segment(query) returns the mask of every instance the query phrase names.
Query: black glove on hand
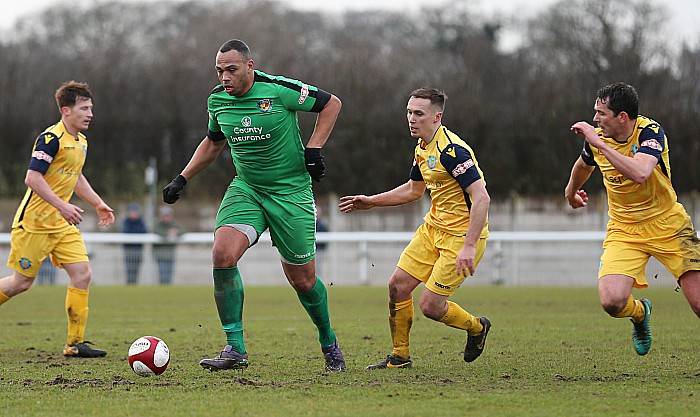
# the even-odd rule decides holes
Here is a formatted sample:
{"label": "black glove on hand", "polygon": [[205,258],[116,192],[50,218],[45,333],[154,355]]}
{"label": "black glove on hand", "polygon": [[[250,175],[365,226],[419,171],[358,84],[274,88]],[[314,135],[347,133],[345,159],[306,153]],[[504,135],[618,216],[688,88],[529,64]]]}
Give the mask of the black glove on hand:
{"label": "black glove on hand", "polygon": [[163,190],[163,201],[168,204],[173,204],[180,198],[179,194],[184,188],[187,182],[185,178],[181,175],[179,175],[169,183]]}
{"label": "black glove on hand", "polygon": [[321,152],[320,154],[321,148],[305,148],[305,158],[306,168],[310,175],[312,179],[316,181],[320,181],[325,175],[325,166]]}

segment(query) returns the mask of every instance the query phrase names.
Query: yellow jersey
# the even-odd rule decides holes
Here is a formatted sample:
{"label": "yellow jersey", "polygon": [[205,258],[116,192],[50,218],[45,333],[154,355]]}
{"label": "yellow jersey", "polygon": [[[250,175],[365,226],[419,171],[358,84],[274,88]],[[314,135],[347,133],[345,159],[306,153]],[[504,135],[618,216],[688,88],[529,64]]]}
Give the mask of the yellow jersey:
{"label": "yellow jersey", "polygon": [[[48,185],[60,198],[67,202],[71,199],[77,181],[81,174],[87,153],[87,138],[81,133],[76,137],[67,132],[63,123],[58,122],[39,135],[35,142],[28,169],[42,173]],[[28,188],[13,220],[13,228],[21,227],[30,232],[37,233],[57,233],[72,227],[62,216],[58,210]]]}
{"label": "yellow jersey", "polygon": [[[414,154],[414,162],[410,175],[410,179],[416,181],[423,181],[430,193],[431,201],[431,208],[424,218],[425,222],[436,228],[457,236],[462,236],[466,234],[469,227],[470,220],[471,196],[464,190],[474,182],[480,179],[485,180],[482,172],[471,148],[458,136],[441,125],[431,142],[427,144],[419,138]],[[488,220],[481,233],[482,238],[488,237]]]}
{"label": "yellow jersey", "polygon": [[603,183],[607,191],[609,211],[609,217],[614,220],[625,223],[635,223],[648,220],[671,209],[677,201],[677,196],[671,182],[671,170],[670,166],[668,142],[663,129],[658,123],[651,119],[640,115],[636,121],[633,133],[623,142],[618,142],[611,138],[604,137],[600,129],[597,129],[598,134],[608,145],[621,154],[631,157],[640,152],[655,156],[659,161],[649,178],[643,184],[638,184],[622,175],[603,155],[600,150],[585,142],[581,157],[586,164],[598,167],[602,173]]}

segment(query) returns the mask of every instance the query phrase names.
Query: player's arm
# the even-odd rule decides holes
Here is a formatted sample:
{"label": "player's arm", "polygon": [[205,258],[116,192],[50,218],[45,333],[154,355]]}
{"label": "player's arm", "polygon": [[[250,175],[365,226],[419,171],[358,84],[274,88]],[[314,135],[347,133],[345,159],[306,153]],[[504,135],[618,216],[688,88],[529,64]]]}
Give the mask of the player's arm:
{"label": "player's arm", "polygon": [[458,275],[473,275],[475,271],[476,247],[486,223],[490,204],[490,197],[486,189],[484,181],[476,165],[475,159],[469,148],[455,144],[450,144],[440,153],[440,162],[465,192],[465,198],[470,199],[469,212],[469,225],[464,243],[457,256],[455,264]]}
{"label": "player's arm", "polygon": [[490,197],[486,189],[483,179],[478,179],[465,188],[466,193],[468,193],[471,200],[471,207],[469,210],[469,226],[463,246],[458,254],[456,261],[457,274],[466,276],[475,274],[476,246],[480,238],[482,232],[486,224],[490,202]]}
{"label": "player's arm", "polygon": [[627,178],[639,184],[645,182],[649,177],[653,171],[659,160],[657,156],[648,153],[638,152],[631,156],[624,155],[618,152],[605,143],[600,137],[594,127],[586,122],[577,122],[570,128],[577,134],[585,138],[588,143],[597,148],[616,169],[621,174]]}
{"label": "player's arm", "polygon": [[342,101],[336,96],[330,93],[330,96],[320,112],[318,113],[314,129],[306,146],[308,148],[322,148],[328,139],[332,131],[339,114],[342,106]]}
{"label": "player's arm", "polygon": [[586,192],[580,188],[590,177],[596,166],[589,165],[584,161],[581,155],[573,165],[569,180],[565,188],[565,197],[573,209],[587,206],[588,198]]}
{"label": "player's arm", "polygon": [[64,219],[70,224],[77,225],[82,221],[82,213],[84,212],[81,208],[63,200],[54,192],[45,180],[43,173],[32,169],[28,169],[25,178],[25,183],[31,190],[48,203],[57,209]]}
{"label": "player's arm", "polygon": [[113,224],[115,220],[112,207],[111,209],[94,190],[85,176],[81,174],[78,179],[74,191],[79,197],[93,206],[96,210],[100,219],[99,226],[107,226]]}
{"label": "player's arm", "polygon": [[210,165],[220,154],[226,143],[224,134],[221,132],[212,132],[211,129],[206,137],[201,141],[187,165],[180,174],[163,189],[163,199],[166,204],[174,204],[179,198],[179,194],[184,188],[187,182]]}
{"label": "player's arm", "polygon": [[421,198],[425,192],[426,189],[424,181],[416,181],[410,178],[407,182],[391,190],[378,194],[370,196],[362,195],[346,196],[340,197],[339,209],[346,214],[356,210],[365,210],[380,206],[396,206],[412,202]]}
{"label": "player's arm", "polygon": [[191,180],[195,176],[209,166],[218,156],[224,148],[226,144],[226,140],[211,140],[208,135],[201,141],[187,165],[180,174],[187,180]]}

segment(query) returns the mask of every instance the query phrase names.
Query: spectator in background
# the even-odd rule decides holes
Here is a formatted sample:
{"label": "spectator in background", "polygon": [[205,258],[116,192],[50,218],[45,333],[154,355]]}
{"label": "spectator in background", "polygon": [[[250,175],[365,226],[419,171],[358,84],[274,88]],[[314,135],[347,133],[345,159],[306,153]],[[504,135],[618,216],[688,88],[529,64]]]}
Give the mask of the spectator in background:
{"label": "spectator in background", "polygon": [[[139,243],[126,243],[123,248],[126,273],[127,277],[127,284],[131,285],[139,283],[139,272],[143,257],[143,244]],[[140,205],[132,203],[127,206],[127,215],[122,224],[122,233],[147,233],[147,229],[142,216]]]}
{"label": "spectator in background", "polygon": [[171,284],[174,270],[175,253],[177,240],[185,231],[184,227],[174,220],[174,210],[170,207],[161,207],[159,211],[159,220],[155,225],[153,231],[161,237],[160,242],[153,245],[153,254],[158,266],[159,284],[164,285]]}
{"label": "spectator in background", "polygon": [[53,265],[50,256],[44,259],[39,269],[38,274],[35,281],[35,284],[44,285],[53,285],[55,284],[57,268]]}
{"label": "spectator in background", "polygon": [[[328,244],[326,242],[322,242],[316,241],[316,267],[317,271],[321,271],[325,255]],[[327,224],[323,216],[323,210],[320,205],[315,205],[316,209],[316,233],[322,232],[321,233],[329,231]]]}

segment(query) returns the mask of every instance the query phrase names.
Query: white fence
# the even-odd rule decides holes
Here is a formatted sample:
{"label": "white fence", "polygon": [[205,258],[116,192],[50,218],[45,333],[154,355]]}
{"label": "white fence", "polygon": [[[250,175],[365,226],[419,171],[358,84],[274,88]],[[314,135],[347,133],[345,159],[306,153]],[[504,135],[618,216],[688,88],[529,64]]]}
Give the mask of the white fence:
{"label": "white fence", "polygon": [[[474,277],[470,277],[463,285],[556,286],[595,286],[604,231],[540,232],[504,232],[492,231],[487,246],[486,253]],[[386,285],[401,252],[412,236],[413,232],[330,232],[317,234],[318,244],[326,243],[325,249],[318,251],[317,260],[318,275],[328,284],[349,286],[360,285]],[[120,285],[126,283],[125,262],[122,246],[126,243],[144,243],[144,256],[140,272],[139,285],[154,285],[158,283],[156,264],[152,256],[152,244],[160,239],[154,234],[82,233],[90,254],[94,276],[93,285]],[[179,239],[173,282],[177,285],[212,285],[211,258],[212,233],[187,233]],[[286,285],[276,249],[272,247],[267,232],[254,247],[248,250],[239,264],[245,285]],[[675,280],[653,257],[647,268],[647,276],[652,286],[675,286]],[[7,260],[10,238],[9,232],[0,235],[0,256]],[[61,270],[55,276],[55,284],[68,284],[67,275]],[[12,273],[7,267],[3,276]]]}

